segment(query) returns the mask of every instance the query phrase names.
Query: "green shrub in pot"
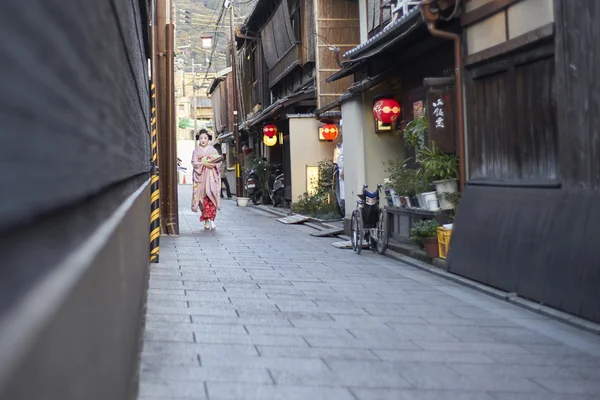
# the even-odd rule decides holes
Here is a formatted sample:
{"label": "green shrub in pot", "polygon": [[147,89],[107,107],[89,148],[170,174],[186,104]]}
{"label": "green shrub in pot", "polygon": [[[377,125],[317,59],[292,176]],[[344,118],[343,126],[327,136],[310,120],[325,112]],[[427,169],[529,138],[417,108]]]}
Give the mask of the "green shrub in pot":
{"label": "green shrub in pot", "polygon": [[458,176],[458,158],[453,154],[448,154],[441,152],[439,148],[434,144],[431,148],[425,147],[419,151],[419,155],[420,165],[419,174],[426,180],[435,182],[436,181],[456,180]]}
{"label": "green shrub in pot", "polygon": [[457,185],[458,171],[459,170],[457,155],[444,153],[434,145],[430,148],[426,147],[419,151],[420,167],[418,175],[427,181],[431,181],[435,184],[441,210],[446,210],[453,209],[454,205],[447,198],[449,194],[454,193],[458,191]]}
{"label": "green shrub in pot", "polygon": [[429,219],[415,222],[410,232],[410,239],[421,246],[423,239],[437,237],[437,229],[440,225],[435,219]]}
{"label": "green shrub in pot", "polygon": [[437,229],[440,225],[437,221],[433,219],[418,221],[414,223],[410,233],[410,238],[422,248],[424,248],[428,256],[435,258],[439,256],[438,250]]}
{"label": "green shrub in pot", "polygon": [[414,119],[406,124],[406,125],[402,132],[404,141],[406,147],[416,149],[420,149],[425,143],[425,135],[427,131],[428,127],[428,121],[426,116],[426,112],[424,109],[423,116]]}
{"label": "green shrub in pot", "polygon": [[390,186],[398,195],[403,196],[412,197],[416,194],[415,190],[416,170],[408,168],[407,166],[409,159],[406,160],[400,159],[390,160],[385,163],[386,171],[389,175]]}
{"label": "green shrub in pot", "polygon": [[399,196],[403,196],[411,198],[415,198],[417,194],[432,191],[432,184],[419,175],[416,170],[408,168],[407,165],[410,159],[404,160],[398,159],[396,160],[390,160],[384,164],[389,177],[390,186]]}

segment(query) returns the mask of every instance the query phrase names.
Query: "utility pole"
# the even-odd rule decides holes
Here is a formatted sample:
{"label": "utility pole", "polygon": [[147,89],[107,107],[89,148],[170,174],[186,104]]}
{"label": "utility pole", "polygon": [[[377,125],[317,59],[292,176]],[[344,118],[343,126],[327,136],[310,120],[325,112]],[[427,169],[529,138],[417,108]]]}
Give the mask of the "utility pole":
{"label": "utility pole", "polygon": [[171,235],[179,235],[177,182],[176,155],[176,136],[174,74],[174,30],[172,12],[172,0],[157,0],[156,13],[157,26],[155,27],[157,60],[156,67],[156,81],[158,136],[158,162],[161,187],[160,208],[161,228],[162,232]]}
{"label": "utility pole", "polygon": [[229,7],[230,11],[230,26],[231,34],[230,38],[231,42],[231,60],[233,89],[233,128],[235,144],[236,158],[236,197],[243,197],[243,181],[241,171],[241,150],[238,123],[238,94],[237,81],[236,60],[235,53],[236,55],[234,16],[234,8],[231,0],[225,0],[225,7]]}

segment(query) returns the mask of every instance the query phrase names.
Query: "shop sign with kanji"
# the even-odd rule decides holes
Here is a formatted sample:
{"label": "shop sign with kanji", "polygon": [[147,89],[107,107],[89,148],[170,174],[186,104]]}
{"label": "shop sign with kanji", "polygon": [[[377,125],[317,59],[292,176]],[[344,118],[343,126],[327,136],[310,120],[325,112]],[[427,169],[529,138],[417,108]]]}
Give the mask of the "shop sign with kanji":
{"label": "shop sign with kanji", "polygon": [[453,105],[452,91],[445,89],[431,89],[428,94],[428,114],[429,136],[431,141],[435,141],[436,145],[444,152],[454,152],[455,148]]}

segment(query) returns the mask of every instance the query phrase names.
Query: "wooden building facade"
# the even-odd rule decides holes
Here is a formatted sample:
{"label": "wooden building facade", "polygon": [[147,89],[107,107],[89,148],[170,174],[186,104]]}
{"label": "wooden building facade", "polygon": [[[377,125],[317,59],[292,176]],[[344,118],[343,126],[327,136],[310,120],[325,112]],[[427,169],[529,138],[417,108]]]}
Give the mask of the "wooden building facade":
{"label": "wooden building facade", "polygon": [[[43,0],[1,0],[0,5],[0,53],[4,54],[0,82],[0,158],[4,167],[0,182],[0,253],[0,398],[13,400],[50,399],[123,400],[137,398],[140,354],[148,283],[150,250],[151,148],[152,114],[149,62],[156,54],[157,42],[165,43],[172,25],[165,17],[164,3],[148,0],[121,2],[75,0],[68,3]],[[161,193],[169,193],[161,178]]]}
{"label": "wooden building facade", "polygon": [[[325,102],[337,94],[337,85],[325,82],[327,77],[340,69],[338,61],[340,49],[349,49],[358,43],[358,5],[348,0],[330,0],[319,2],[311,0],[259,0],[244,25],[237,32],[237,82],[241,101],[240,126],[243,144],[253,148],[256,155],[267,158],[270,162],[282,164],[285,177],[285,201],[290,202],[295,201],[298,194],[307,190],[307,166],[316,165],[322,158],[333,158],[333,145],[318,140],[320,122],[313,117],[321,101]],[[275,124],[281,134],[280,139],[274,146],[268,147],[263,143],[263,127],[267,124]],[[312,121],[305,118],[313,115]]]}
{"label": "wooden building facade", "polygon": [[470,0],[461,21],[464,29],[466,106],[467,112],[468,180],[456,220],[448,263],[449,271],[600,323],[600,249],[593,242],[600,220],[600,205],[597,200],[600,186],[600,139],[598,119],[600,72],[595,66],[600,54],[600,42],[596,34],[596,21],[600,11],[595,0],[532,0],[492,1]]}
{"label": "wooden building facade", "polygon": [[[391,2],[362,0],[367,15],[361,16],[361,44],[344,54],[343,69],[328,78],[330,82],[353,74],[354,82],[340,98],[316,111],[324,114],[340,104],[344,123],[344,158],[356,160],[345,168],[346,199],[353,199],[365,182],[373,186],[386,176],[384,168],[377,165],[394,155],[408,157],[415,156],[403,148],[400,132],[377,132],[371,110],[375,98],[384,95],[401,102],[403,122],[412,121],[416,103],[429,105],[436,96],[451,100],[448,124],[453,131],[438,132],[430,126],[425,142],[435,141],[445,153],[454,152],[461,157],[464,189],[455,222],[447,267],[449,271],[597,322],[600,318],[600,303],[597,285],[600,280],[600,250],[590,241],[600,220],[600,207],[596,200],[600,183],[600,138],[597,120],[599,74],[595,61],[600,55],[600,41],[594,35],[594,22],[600,11],[593,0],[574,2],[565,0],[475,0],[438,2],[443,15],[436,28],[460,36],[460,57],[454,56],[451,41],[435,37],[430,25],[424,23],[426,1],[415,7],[405,1]],[[392,219],[392,235],[397,239],[407,238],[414,217],[408,210],[400,210],[399,217]],[[457,78],[464,79],[464,97],[458,94]],[[464,114],[459,112],[459,105],[464,107]]]}
{"label": "wooden building facade", "polygon": [[[393,2],[366,2],[367,14],[361,23],[362,43],[344,54],[343,69],[330,76],[327,80],[337,82],[349,77],[353,83],[347,87],[345,93],[335,101],[316,111],[325,115],[339,105],[343,122],[343,142],[345,159],[357,160],[345,166],[345,198],[351,202],[362,191],[362,187],[366,182],[372,189],[388,176],[385,164],[388,160],[406,160],[413,168],[417,168],[415,150],[405,145],[402,130],[407,124],[426,110],[432,110],[431,104],[441,95],[446,99],[446,117],[444,129],[430,129],[423,142],[428,146],[435,142],[446,153],[458,153],[457,140],[457,119],[453,117],[455,112],[455,61],[453,41],[432,36],[421,14],[421,8],[416,4],[401,0]],[[444,215],[422,210],[389,207],[391,238],[410,243],[409,235],[413,222]],[[378,98],[392,98],[401,105],[401,113],[397,122],[388,127],[379,126],[373,116],[373,106]],[[448,21],[441,22],[438,28],[452,32],[460,32],[460,25],[455,16],[456,3],[449,1],[444,3],[440,11]],[[346,207],[345,226],[349,226],[352,207]]]}

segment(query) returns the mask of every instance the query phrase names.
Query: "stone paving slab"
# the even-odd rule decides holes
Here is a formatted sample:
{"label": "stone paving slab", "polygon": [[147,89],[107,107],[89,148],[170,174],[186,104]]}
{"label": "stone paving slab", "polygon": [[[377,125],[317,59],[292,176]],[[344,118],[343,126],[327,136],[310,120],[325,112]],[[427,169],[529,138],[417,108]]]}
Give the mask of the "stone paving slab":
{"label": "stone paving slab", "polygon": [[[184,207],[180,211],[181,236],[161,238],[161,264],[151,265],[144,344],[141,360],[140,400],[160,399],[311,400],[585,400],[600,399],[600,337],[580,330],[366,250],[360,255],[330,246],[338,239],[311,237],[307,226],[282,224],[250,208],[238,208],[233,201],[224,201],[215,232],[204,231],[196,215]],[[183,206],[191,194],[190,186],[179,187]]]}

